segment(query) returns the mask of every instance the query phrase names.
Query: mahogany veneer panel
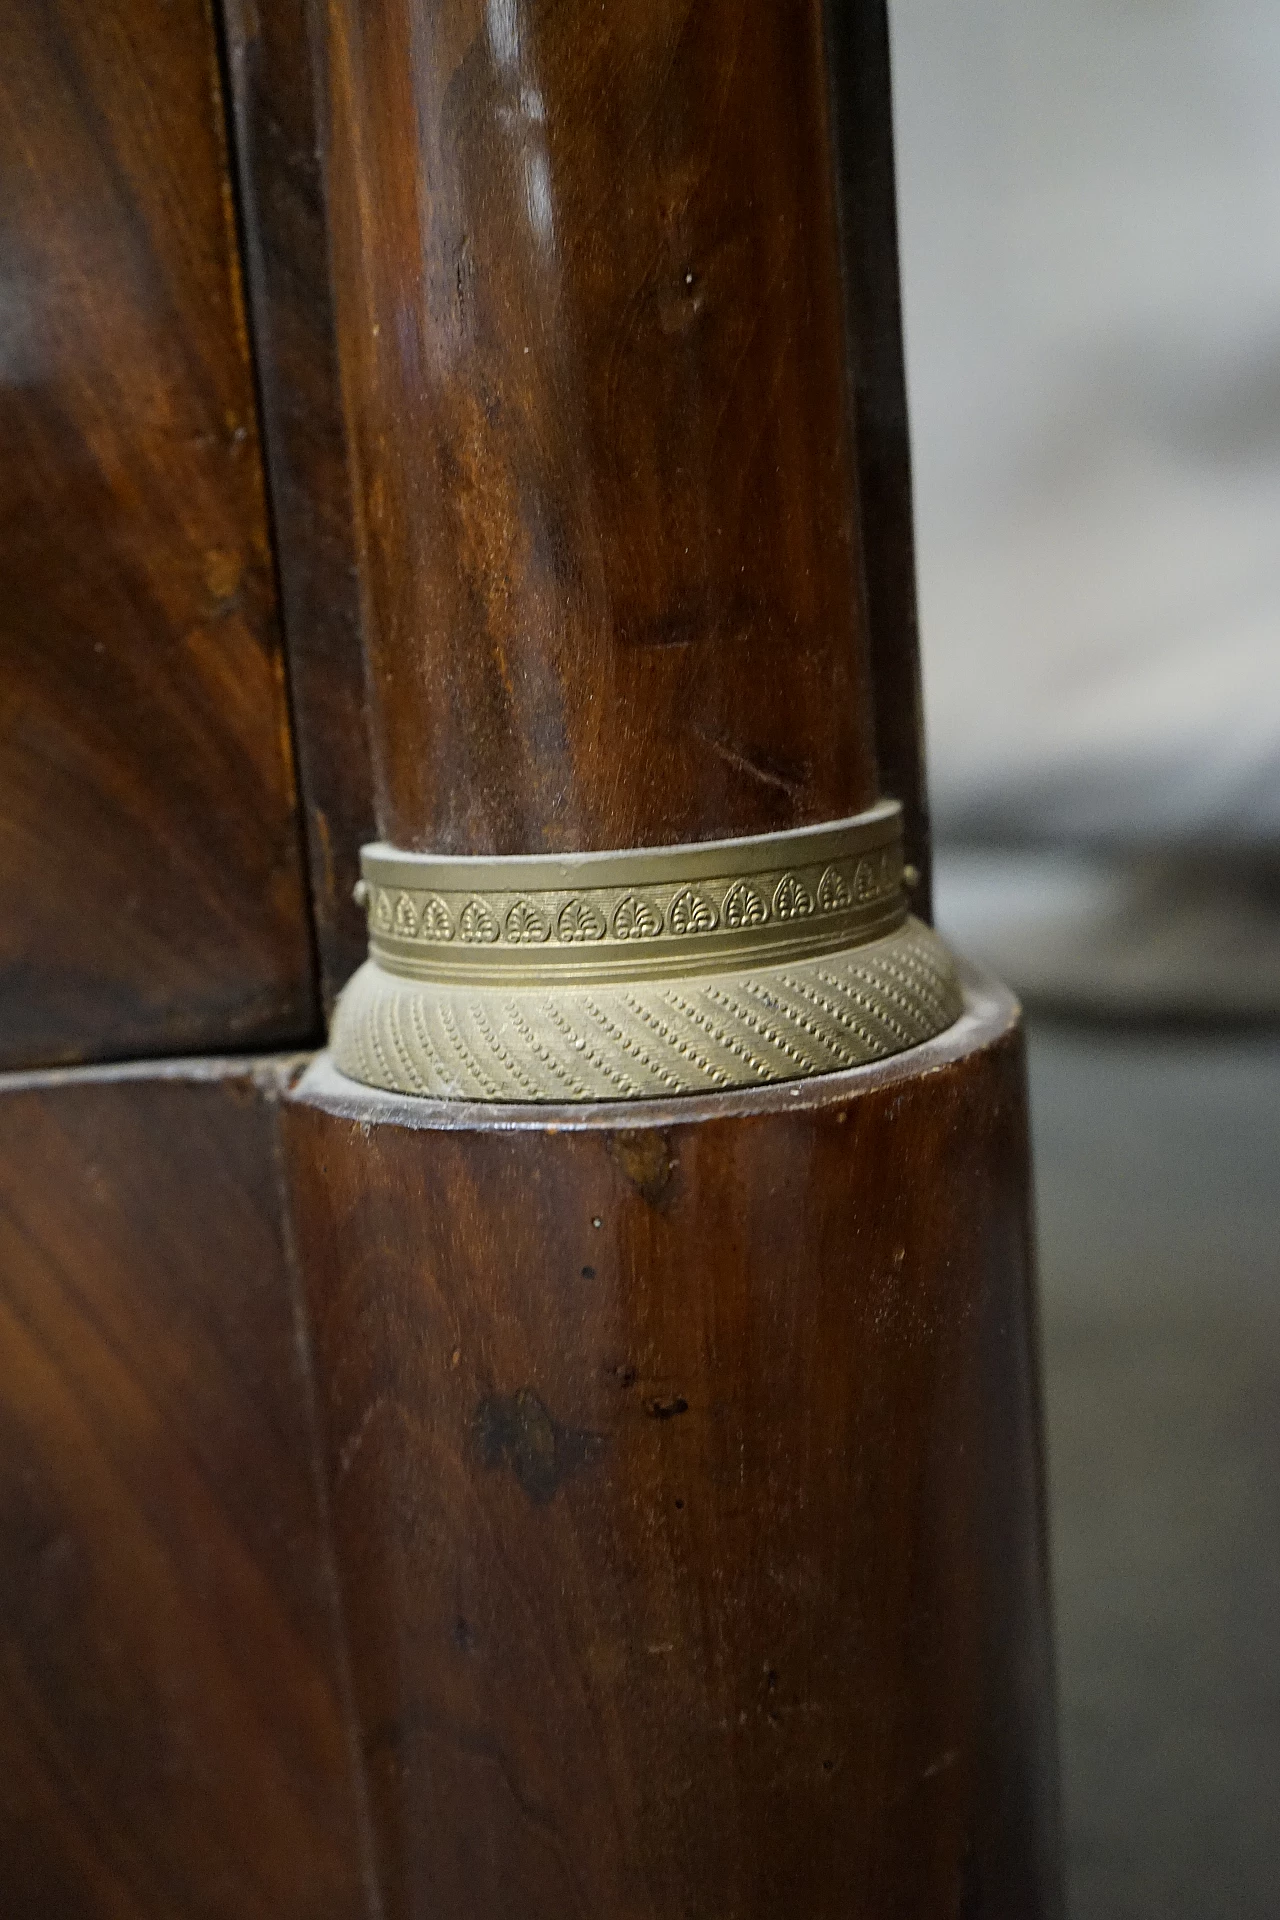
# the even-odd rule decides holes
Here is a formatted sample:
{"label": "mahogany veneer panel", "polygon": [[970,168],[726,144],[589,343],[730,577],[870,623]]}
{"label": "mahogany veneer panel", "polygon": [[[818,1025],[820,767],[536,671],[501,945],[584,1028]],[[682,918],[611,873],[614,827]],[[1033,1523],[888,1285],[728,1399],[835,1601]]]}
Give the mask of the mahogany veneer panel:
{"label": "mahogany veneer panel", "polygon": [[883,1066],[763,1093],[538,1114],[366,1096],[321,1067],[302,1083],[282,1114],[303,1269],[311,1303],[335,1536],[386,1914],[412,1920],[664,1920],[675,1914],[734,1920],[1028,1919],[1053,1912],[1054,1799],[1021,1043],[1009,997],[980,987],[952,1032]]}
{"label": "mahogany veneer panel", "polygon": [[309,1036],[316,1012],[286,706],[213,30],[202,0],[0,0],[0,214],[6,263],[0,396],[0,1066],[257,1044]]}
{"label": "mahogany veneer panel", "polygon": [[16,1920],[350,1920],[360,1915],[353,1791],[340,1709],[333,1593],[320,1516],[306,1352],[281,1222],[272,1070],[185,1066],[0,1080],[0,1911]]}

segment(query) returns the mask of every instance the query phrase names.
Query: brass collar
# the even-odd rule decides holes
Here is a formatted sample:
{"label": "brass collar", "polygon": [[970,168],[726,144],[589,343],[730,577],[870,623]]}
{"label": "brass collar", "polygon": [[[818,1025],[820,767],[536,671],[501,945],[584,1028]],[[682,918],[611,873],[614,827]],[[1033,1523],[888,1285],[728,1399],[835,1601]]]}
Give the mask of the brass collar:
{"label": "brass collar", "polygon": [[787,833],[666,848],[498,859],[450,858],[374,846],[364,849],[362,890],[370,925],[370,958],[344,990],[335,1013],[330,1045],[339,1070],[366,1085],[439,1099],[503,1102],[626,1101],[796,1080],[883,1059],[934,1036],[956,1020],[962,1003],[951,958],[937,936],[909,916],[903,885],[900,809],[888,801],[856,818]]}
{"label": "brass collar", "polygon": [[784,833],[663,848],[487,859],[406,853],[381,844],[364,848],[362,862],[372,957],[382,968],[401,977],[492,985],[559,981],[596,982],[698,975],[810,957],[865,943],[893,931],[905,920],[900,808],[888,801],[855,818]]}

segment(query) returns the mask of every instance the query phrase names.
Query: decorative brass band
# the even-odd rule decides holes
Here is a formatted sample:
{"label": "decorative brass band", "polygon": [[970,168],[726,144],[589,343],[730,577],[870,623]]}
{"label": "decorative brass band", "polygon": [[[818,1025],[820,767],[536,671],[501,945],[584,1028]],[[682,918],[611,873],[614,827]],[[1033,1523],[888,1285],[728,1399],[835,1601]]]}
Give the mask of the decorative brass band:
{"label": "decorative brass band", "polygon": [[900,810],[888,802],[851,820],[790,833],[672,848],[489,860],[408,854],[380,845],[361,854],[372,955],[339,999],[330,1043],[339,1070],[368,1085],[441,1098],[499,1101],[579,1101],[666,1096],[794,1079],[882,1058],[933,1036],[957,1019],[961,1002],[949,955],[931,931],[909,918],[903,893]]}
{"label": "decorative brass band", "polygon": [[904,920],[900,809],[890,802],[854,819],[790,833],[669,848],[490,860],[405,854],[384,846],[369,846],[361,853],[372,955],[385,969],[417,978],[513,984],[533,978],[618,979],[716,970],[745,961],[838,948],[879,936]]}

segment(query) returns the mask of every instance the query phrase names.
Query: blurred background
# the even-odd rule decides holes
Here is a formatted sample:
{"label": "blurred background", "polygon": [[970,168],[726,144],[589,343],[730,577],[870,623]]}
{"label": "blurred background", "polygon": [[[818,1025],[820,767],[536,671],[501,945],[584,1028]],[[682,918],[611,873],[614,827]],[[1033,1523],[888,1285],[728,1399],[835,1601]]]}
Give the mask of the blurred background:
{"label": "blurred background", "polygon": [[938,848],[938,919],[957,945],[1009,978],[1027,1003],[1038,1176],[1068,1854],[1073,1919],[1280,1914],[1280,660],[1280,7],[1247,0],[893,0],[898,166],[928,734]]}

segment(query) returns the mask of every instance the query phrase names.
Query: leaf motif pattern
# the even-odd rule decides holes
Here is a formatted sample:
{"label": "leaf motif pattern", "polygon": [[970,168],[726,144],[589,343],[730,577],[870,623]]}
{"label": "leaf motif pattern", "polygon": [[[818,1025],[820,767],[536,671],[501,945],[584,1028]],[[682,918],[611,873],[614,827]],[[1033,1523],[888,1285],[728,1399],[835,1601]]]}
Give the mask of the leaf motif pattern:
{"label": "leaf motif pattern", "polygon": [[833,865],[826,869],[818,888],[818,904],[823,912],[834,912],[846,909],[852,904],[852,896],[849,884]]}
{"label": "leaf motif pattern", "polygon": [[453,920],[445,903],[437,897],[431,895],[424,901],[421,912],[420,930],[422,938],[434,941],[450,941],[454,936]]}
{"label": "leaf motif pattern", "polygon": [[557,930],[559,939],[567,943],[583,943],[599,941],[606,936],[607,926],[603,915],[588,901],[573,899],[566,904],[559,915]]}
{"label": "leaf motif pattern", "polygon": [[769,907],[759,892],[745,881],[738,881],[726,894],[723,905],[723,915],[726,926],[734,929],[762,924],[769,919]]}
{"label": "leaf motif pattern", "polygon": [[719,915],[714,905],[703,896],[697,894],[690,888],[685,888],[672,900],[668,913],[668,923],[671,931],[677,935],[708,933],[715,930],[719,923]]}
{"label": "leaf motif pattern", "polygon": [[616,908],[613,920],[614,933],[619,939],[628,940],[655,938],[663,931],[663,916],[652,904],[633,895],[627,895]]}
{"label": "leaf motif pattern", "polygon": [[499,928],[496,918],[486,903],[478,898],[471,900],[463,910],[460,917],[459,928],[463,941],[474,944],[491,944],[499,938]]}
{"label": "leaf motif pattern", "polygon": [[814,910],[813,896],[794,874],[787,874],[778,882],[773,901],[774,913],[779,920],[788,921],[810,917]]}
{"label": "leaf motif pattern", "polygon": [[550,927],[543,916],[531,901],[523,899],[516,901],[510,908],[506,917],[505,927],[507,939],[516,944],[538,944],[546,941],[549,936]]}
{"label": "leaf motif pattern", "polygon": [[873,907],[895,896],[902,879],[901,855],[895,848],[879,847],[845,863],[750,875],[731,881],[693,882],[666,896],[602,888],[568,896],[547,891],[520,895],[446,896],[373,886],[366,893],[373,934],[436,943],[460,938],[471,945],[539,946],[554,937],[567,945],[685,937],[798,922],[816,915],[844,914],[856,907]]}

